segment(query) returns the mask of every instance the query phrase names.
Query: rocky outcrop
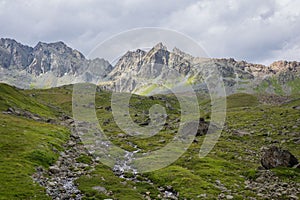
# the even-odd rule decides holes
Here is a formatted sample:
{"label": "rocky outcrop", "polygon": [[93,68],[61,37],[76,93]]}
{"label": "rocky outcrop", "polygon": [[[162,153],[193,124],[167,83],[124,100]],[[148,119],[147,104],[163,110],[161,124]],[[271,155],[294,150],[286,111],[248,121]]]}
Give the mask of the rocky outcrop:
{"label": "rocky outcrop", "polygon": [[286,150],[281,149],[275,146],[270,147],[270,148],[263,150],[263,154],[261,159],[261,163],[262,165],[265,169],[269,169],[277,167],[292,167],[298,164],[298,162],[297,158],[288,151]]}
{"label": "rocky outcrop", "polygon": [[286,71],[295,72],[300,72],[300,62],[292,61],[293,62],[289,61],[275,61],[277,62],[273,62],[269,67],[269,70],[275,73]]}

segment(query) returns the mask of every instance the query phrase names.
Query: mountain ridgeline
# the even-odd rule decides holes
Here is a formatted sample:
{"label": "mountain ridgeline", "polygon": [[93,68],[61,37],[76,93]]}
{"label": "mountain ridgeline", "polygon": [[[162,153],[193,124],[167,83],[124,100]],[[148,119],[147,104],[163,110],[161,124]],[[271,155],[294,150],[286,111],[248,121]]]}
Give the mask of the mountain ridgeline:
{"label": "mountain ridgeline", "polygon": [[248,63],[244,61],[236,61],[232,58],[228,59],[201,58],[192,56],[175,47],[171,52],[168,48],[161,43],[156,45],[148,51],[139,49],[127,52],[112,66],[105,58],[87,59],[82,53],[69,47],[62,42],[50,43],[49,44],[40,42],[34,47],[30,47],[19,43],[12,39],[0,39],[0,81],[14,85],[23,88],[47,88],[79,82],[87,82],[96,83],[105,89],[118,92],[129,92],[146,95],[166,91],[165,84],[160,80],[172,79],[172,72],[178,74],[181,82],[191,84],[196,91],[208,91],[205,82],[205,77],[209,74],[211,69],[217,70],[223,80],[227,94],[243,92],[248,93],[269,93],[283,95],[290,95],[300,92],[300,63],[295,61],[291,62],[287,61],[277,61],[268,66]]}

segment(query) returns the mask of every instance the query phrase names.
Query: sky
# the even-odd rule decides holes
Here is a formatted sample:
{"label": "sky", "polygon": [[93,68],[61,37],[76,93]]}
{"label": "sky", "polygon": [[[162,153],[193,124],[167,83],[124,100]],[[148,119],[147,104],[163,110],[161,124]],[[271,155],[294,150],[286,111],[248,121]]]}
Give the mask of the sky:
{"label": "sky", "polygon": [[204,48],[208,55],[215,58],[231,58],[256,63],[269,64],[277,60],[295,60],[300,61],[300,0],[229,0],[225,1],[215,0],[112,0],[53,0],[49,1],[33,0],[0,0],[0,37],[7,38],[12,38],[26,45],[35,46],[39,41],[46,42],[62,41],[86,55],[99,43],[114,35],[127,30],[144,27],[157,27],[174,30],[184,34],[191,38]]}

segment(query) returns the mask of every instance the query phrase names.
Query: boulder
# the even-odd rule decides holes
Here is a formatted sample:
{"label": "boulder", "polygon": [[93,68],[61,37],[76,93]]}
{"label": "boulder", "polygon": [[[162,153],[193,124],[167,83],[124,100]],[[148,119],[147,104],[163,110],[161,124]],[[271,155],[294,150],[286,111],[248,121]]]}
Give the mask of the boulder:
{"label": "boulder", "polygon": [[104,108],[105,110],[111,112],[112,111],[111,106],[108,106]]}
{"label": "boulder", "polygon": [[275,146],[270,147],[270,148],[263,150],[263,153],[261,158],[261,162],[262,166],[266,169],[269,169],[277,167],[293,167],[293,166],[298,164],[299,163],[296,157],[286,150],[284,150]]}
{"label": "boulder", "polygon": [[300,106],[294,106],[291,108],[298,110],[300,110]]}
{"label": "boulder", "polygon": [[56,174],[60,172],[60,169],[56,166],[51,166],[50,165],[49,170],[52,174]]}
{"label": "boulder", "polygon": [[236,130],[231,134],[234,136],[242,137],[247,136],[251,135],[250,134],[249,132],[241,130]]}
{"label": "boulder", "polygon": [[199,123],[197,132],[196,136],[199,136],[206,135],[208,130],[209,124],[209,122],[207,122],[203,119],[205,118],[199,118]]}
{"label": "boulder", "polygon": [[12,108],[10,107],[6,110],[8,111],[6,112],[13,113],[16,111]]}

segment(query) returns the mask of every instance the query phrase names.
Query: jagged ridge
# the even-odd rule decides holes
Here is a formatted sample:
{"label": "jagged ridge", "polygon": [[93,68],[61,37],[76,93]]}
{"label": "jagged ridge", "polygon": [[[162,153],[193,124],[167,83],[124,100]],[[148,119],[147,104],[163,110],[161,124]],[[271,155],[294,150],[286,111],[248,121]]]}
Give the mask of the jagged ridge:
{"label": "jagged ridge", "polygon": [[169,76],[170,70],[174,70],[184,77],[188,83],[193,84],[195,90],[205,90],[204,77],[209,73],[208,70],[216,67],[222,76],[228,94],[244,91],[245,92],[252,93],[256,92],[283,93],[289,94],[300,91],[294,88],[300,83],[299,79],[300,63],[295,61],[291,62],[285,61],[277,61],[268,66],[257,64],[248,63],[245,61],[236,61],[232,58],[228,59],[200,58],[194,57],[186,53],[175,47],[171,52],[160,42],[148,51],[138,49],[134,51],[127,51],[118,61],[114,67],[107,61],[102,58],[97,58],[93,60],[86,59],[82,53],[69,47],[62,42],[48,43],[50,44],[40,42],[34,47],[30,47],[17,42],[12,39],[2,39],[0,41],[0,81],[26,88],[31,87],[50,87],[80,82],[88,82],[99,83],[103,88],[114,91],[123,92],[130,92],[144,94],[148,94],[152,92],[160,92],[157,90],[157,83],[153,84],[158,77],[163,80]]}

